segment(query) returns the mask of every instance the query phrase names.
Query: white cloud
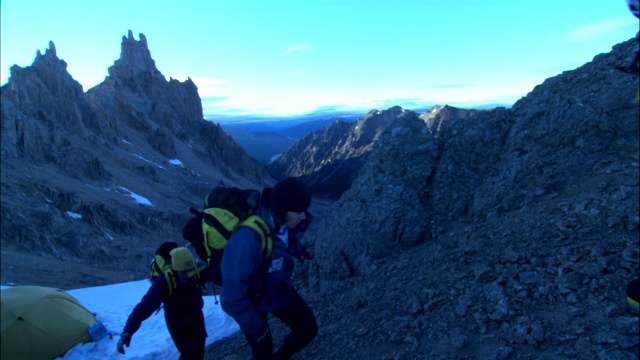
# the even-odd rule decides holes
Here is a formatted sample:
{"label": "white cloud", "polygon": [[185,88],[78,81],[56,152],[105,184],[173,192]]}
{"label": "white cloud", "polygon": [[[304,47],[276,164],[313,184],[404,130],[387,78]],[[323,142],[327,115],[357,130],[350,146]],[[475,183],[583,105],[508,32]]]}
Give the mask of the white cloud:
{"label": "white cloud", "polygon": [[330,100],[337,99],[337,95],[333,94],[318,94],[310,97],[311,99],[326,100]]}
{"label": "white cloud", "polygon": [[308,45],[301,44],[299,45],[295,45],[290,47],[285,50],[283,54],[288,54],[298,52],[307,51],[311,49],[312,47]]}
{"label": "white cloud", "polygon": [[227,79],[215,78],[193,77],[192,76],[192,80],[198,87],[203,86],[213,86],[225,84],[227,83]]}
{"label": "white cloud", "polygon": [[612,18],[584,25],[574,29],[568,35],[569,40],[578,42],[587,41],[606,36],[618,31],[623,32],[631,29],[630,24],[635,21],[635,32],[630,30],[630,36],[634,36],[637,31],[637,21],[630,16],[628,17],[620,17]]}
{"label": "white cloud", "polygon": [[269,116],[288,116],[299,115],[313,112],[321,108],[328,107],[334,108],[339,111],[350,111],[362,109],[370,109],[382,106],[382,101],[363,97],[353,98],[345,98],[338,95],[330,94],[317,94],[313,95],[306,95],[290,96],[285,98],[278,96],[251,96],[249,95],[232,97],[212,103],[206,103],[206,100],[203,101],[203,111],[206,118],[213,118],[217,115],[252,115],[259,114]]}
{"label": "white cloud", "polygon": [[199,96],[202,98],[209,97],[213,97],[221,95],[221,87],[229,82],[225,79],[217,78],[195,77],[191,77],[192,80],[198,89]]}

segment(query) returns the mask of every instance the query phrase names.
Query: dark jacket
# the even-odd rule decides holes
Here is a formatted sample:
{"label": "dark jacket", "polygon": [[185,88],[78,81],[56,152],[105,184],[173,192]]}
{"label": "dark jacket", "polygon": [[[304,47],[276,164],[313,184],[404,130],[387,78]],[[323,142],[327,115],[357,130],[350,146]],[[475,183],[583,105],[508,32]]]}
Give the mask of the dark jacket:
{"label": "dark jacket", "polygon": [[222,288],[220,297],[222,309],[234,319],[246,335],[255,336],[265,325],[264,314],[284,308],[288,302],[292,288],[291,279],[295,267],[294,260],[304,249],[300,240],[313,216],[308,214],[306,219],[295,229],[289,229],[288,246],[273,232],[273,247],[270,257],[265,260],[261,247],[261,237],[254,229],[242,227],[235,231],[226,245],[222,262]]}
{"label": "dark jacket", "polygon": [[189,332],[204,339],[207,335],[202,310],[204,304],[200,287],[195,279],[191,279],[186,283],[181,283],[177,274],[174,274],[177,285],[169,298],[169,287],[164,273],[157,278],[129,316],[123,331],[132,335],[140,328],[142,322],[148,318],[163,304],[166,324],[169,331],[179,350],[182,348],[176,341],[174,334],[178,332]]}

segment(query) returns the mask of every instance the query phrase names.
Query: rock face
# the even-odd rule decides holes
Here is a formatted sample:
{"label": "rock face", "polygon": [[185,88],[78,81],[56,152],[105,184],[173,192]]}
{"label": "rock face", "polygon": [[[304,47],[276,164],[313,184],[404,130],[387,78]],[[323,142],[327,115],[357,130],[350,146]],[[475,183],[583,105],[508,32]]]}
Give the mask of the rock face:
{"label": "rock face", "polygon": [[314,195],[333,198],[337,199],[346,190],[350,187],[353,180],[360,169],[366,162],[370,152],[380,135],[396,118],[405,116],[411,112],[396,106],[385,111],[372,110],[364,117],[353,123],[338,120],[323,128],[306,135],[279,157],[275,160],[267,164],[267,168],[272,176],[277,179],[289,176],[300,178]]}
{"label": "rock face", "polygon": [[[130,33],[123,39],[120,57],[109,70],[109,76],[100,84],[84,93],[82,87],[66,70],[67,64],[58,57],[53,42],[43,56],[39,51],[31,67],[12,66],[9,82],[2,87],[2,284],[26,282],[30,273],[41,271],[40,285],[63,286],[59,280],[85,265],[93,277],[87,277],[87,285],[141,277],[147,270],[147,259],[163,240],[181,240],[181,226],[190,216],[188,206],[201,206],[206,193],[221,180],[230,185],[258,188],[274,182],[264,168],[248,156],[219,126],[203,119],[201,100],[192,81],[165,80],[152,59],[144,35],[137,42]],[[34,267],[34,262],[45,262],[60,271],[50,273]]]}
{"label": "rock face", "polygon": [[391,123],[379,138],[357,178],[331,209],[315,224],[308,240],[316,257],[313,264],[302,266],[298,280],[323,326],[318,342],[304,354],[311,358],[344,358],[332,348],[357,358],[412,359],[482,359],[581,358],[636,359],[638,355],[638,319],[625,311],[625,285],[638,276],[639,201],[638,77],[614,69],[634,50],[633,39],[579,68],[548,79],[509,109],[470,111],[443,106],[418,116],[405,116]]}

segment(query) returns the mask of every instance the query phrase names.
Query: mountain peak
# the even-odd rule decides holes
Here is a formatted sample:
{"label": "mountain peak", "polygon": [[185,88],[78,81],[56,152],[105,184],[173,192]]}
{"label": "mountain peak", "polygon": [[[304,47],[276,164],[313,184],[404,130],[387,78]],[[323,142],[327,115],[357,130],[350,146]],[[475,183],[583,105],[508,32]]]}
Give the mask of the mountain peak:
{"label": "mountain peak", "polygon": [[114,65],[109,68],[108,71],[110,77],[128,78],[143,75],[164,80],[164,77],[156,67],[155,62],[152,58],[149,50],[146,37],[141,32],[139,35],[139,41],[135,40],[132,31],[128,30],[128,35],[122,37],[121,50],[120,58],[114,62]]}

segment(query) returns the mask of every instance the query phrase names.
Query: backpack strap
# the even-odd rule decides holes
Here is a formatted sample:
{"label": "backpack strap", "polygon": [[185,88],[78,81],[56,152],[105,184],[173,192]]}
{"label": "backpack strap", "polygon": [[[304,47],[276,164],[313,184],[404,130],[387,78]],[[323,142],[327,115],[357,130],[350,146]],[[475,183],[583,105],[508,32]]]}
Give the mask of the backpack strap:
{"label": "backpack strap", "polygon": [[272,234],[268,226],[264,220],[260,217],[256,215],[250,215],[246,220],[242,222],[239,226],[245,226],[250,228],[254,230],[260,234],[261,238],[261,249],[264,255],[265,260],[271,255],[273,244]]}
{"label": "backpack strap", "polygon": [[163,271],[158,264],[158,263],[155,258],[152,262],[152,266],[155,271],[155,272],[157,275],[156,276],[162,273]]}
{"label": "backpack strap", "polygon": [[[166,279],[169,291],[168,299],[170,299],[174,291],[177,287],[177,282],[176,275],[172,269],[164,271],[165,279]],[[199,283],[200,280],[200,273],[209,267],[205,264],[190,271],[187,275],[190,278],[196,278]]]}
{"label": "backpack strap", "polygon": [[167,282],[169,293],[170,294],[166,297],[169,299],[171,298],[174,290],[176,289],[177,285],[177,281],[175,277],[175,275],[171,269],[164,271],[165,279]]}

